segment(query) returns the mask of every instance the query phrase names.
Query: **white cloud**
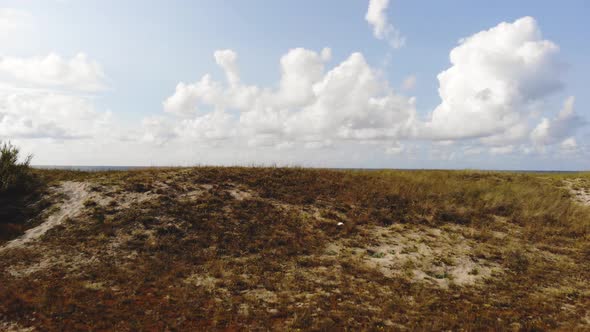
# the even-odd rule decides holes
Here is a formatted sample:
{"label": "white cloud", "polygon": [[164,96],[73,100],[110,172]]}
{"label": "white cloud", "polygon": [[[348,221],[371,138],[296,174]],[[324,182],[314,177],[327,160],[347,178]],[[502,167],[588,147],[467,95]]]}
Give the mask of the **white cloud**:
{"label": "white cloud", "polygon": [[46,92],[22,92],[18,93],[8,92],[0,92],[0,139],[27,138],[79,139],[92,137],[106,133],[112,115],[108,112],[97,112],[91,102],[86,98]]}
{"label": "white cloud", "polygon": [[[550,41],[544,40],[534,18],[526,17],[511,23],[504,23],[464,39],[450,52],[452,66],[439,75],[441,103],[424,121],[417,118],[414,99],[395,93],[388,82],[369,64],[361,53],[354,53],[331,69],[326,69],[326,63],[332,57],[329,48],[318,52],[300,48],[290,50],[280,60],[280,78],[275,88],[243,84],[240,79],[236,53],[230,50],[216,51],[213,57],[225,73],[225,81],[217,81],[208,73],[195,83],[179,83],[174,94],[164,101],[164,111],[180,117],[167,119],[175,139],[207,142],[229,140],[234,144],[245,144],[249,146],[300,147],[323,147],[338,146],[342,143],[367,143],[380,146],[385,153],[394,154],[404,152],[403,144],[398,141],[417,139],[450,146],[444,148],[436,147],[431,151],[432,156],[447,159],[456,155],[453,150],[462,149],[465,156],[480,154],[486,150],[495,155],[508,154],[518,151],[533,151],[531,144],[537,147],[560,142],[572,135],[575,128],[583,122],[573,111],[573,97],[569,99],[557,119],[545,119],[533,130],[532,122],[543,112],[548,98],[562,87],[560,79],[562,68],[557,58],[558,46]],[[406,78],[402,88],[411,89],[417,80],[413,75]]]}
{"label": "white cloud", "polygon": [[498,133],[480,138],[479,142],[489,146],[502,146],[514,144],[519,144],[523,143],[528,140],[528,136],[530,133],[531,129],[528,123],[524,120],[515,124]]}
{"label": "white cloud", "polygon": [[184,119],[179,127],[176,128],[176,131],[179,136],[184,138],[191,139],[209,141],[225,140],[232,137],[236,134],[235,121],[231,115],[222,110],[217,110],[192,119]]}
{"label": "white cloud", "polygon": [[[426,119],[418,119],[415,99],[397,93],[381,72],[369,64],[362,53],[354,53],[333,63],[331,48],[316,51],[300,48],[291,49],[279,59],[279,71],[276,83],[268,86],[249,84],[240,75],[238,54],[232,50],[220,50],[213,53],[214,62],[223,70],[224,75],[220,80],[207,73],[192,83],[178,83],[175,90],[163,103],[164,114],[148,117],[122,137],[110,113],[96,110],[92,97],[82,96],[81,91],[97,92],[104,87],[104,74],[99,64],[82,54],[69,59],[56,55],[26,58],[0,57],[0,129],[0,137],[35,142],[44,139],[83,151],[83,141],[93,146],[100,140],[126,140],[125,144],[117,145],[117,151],[124,151],[123,146],[138,148],[129,152],[144,162],[190,162],[194,156],[186,157],[191,153],[208,153],[204,161],[231,163],[260,160],[305,163],[311,154],[304,149],[320,149],[326,165],[346,164],[351,159],[360,166],[368,157],[403,163],[410,155],[433,160],[451,162],[465,158],[481,159],[480,154],[503,155],[538,151],[550,146],[551,151],[583,151],[584,145],[576,141],[574,130],[583,122],[573,109],[574,99],[569,97],[559,115],[545,117],[546,99],[562,87],[557,45],[543,38],[533,18],[523,18],[512,23],[504,23],[464,39],[450,53],[451,67],[439,74],[441,103]],[[387,40],[394,31],[385,14],[388,1],[370,1],[376,8],[367,18],[375,28],[375,34]],[[410,75],[403,82],[401,88],[407,92],[416,86],[416,76]],[[165,153],[170,160],[150,160]],[[417,140],[416,147],[408,140]]]}
{"label": "white cloud", "polygon": [[[64,58],[54,52],[46,56],[24,57],[0,56],[0,139],[32,140],[69,141],[76,140],[101,139],[107,137],[116,137],[116,125],[111,121],[112,113],[97,111],[91,96],[84,96],[79,92],[95,92],[105,87],[103,81],[105,77],[101,67],[97,62],[89,59],[84,53],[80,53],[71,58]],[[24,40],[28,39],[27,34],[35,24],[33,16],[28,12],[12,9],[0,8],[0,41],[6,53],[6,41],[23,44]]]}
{"label": "white cloud", "polygon": [[381,39],[385,38],[386,32],[388,28],[388,23],[386,11],[390,0],[370,0],[367,12],[365,18],[368,23],[372,25],[375,37]]}
{"label": "white cloud", "polygon": [[[173,124],[165,118],[161,117],[154,116],[150,116],[143,119],[141,124],[142,128],[142,133],[140,136],[140,141],[148,143],[152,143],[158,145],[162,145],[177,137],[174,128]],[[134,139],[133,135],[130,139]]]}
{"label": "white cloud", "polygon": [[237,55],[234,51],[230,50],[219,50],[214,53],[214,57],[217,64],[222,67],[226,75],[226,77],[231,86],[237,86],[239,83],[239,74],[237,64]]}
{"label": "white cloud", "polygon": [[386,12],[389,5],[389,0],[370,0],[367,12],[365,18],[372,27],[374,36],[379,39],[383,40],[384,39],[388,41],[393,48],[398,48],[403,47],[405,43],[405,39],[398,30],[392,24],[388,22],[387,14]]}
{"label": "white cloud", "polygon": [[6,79],[16,80],[18,84],[23,84],[46,87],[61,87],[75,90],[88,91],[96,91],[104,88],[103,81],[105,76],[100,65],[95,61],[89,59],[84,53],[80,53],[70,59],[65,59],[56,53],[52,53],[44,57],[19,58],[17,57],[0,56],[0,75]]}
{"label": "white cloud", "polygon": [[323,49],[320,54],[301,48],[291,50],[280,59],[281,77],[278,90],[273,92],[271,88],[260,88],[256,86],[241,85],[237,63],[237,54],[231,50],[215,51],[214,56],[217,63],[225,71],[228,87],[221,82],[216,81],[208,74],[204,75],[199,81],[192,84],[179,83],[174,94],[165,100],[163,104],[165,111],[177,115],[189,116],[197,112],[198,106],[204,106],[210,109],[234,109],[244,111],[257,109],[261,113],[269,113],[268,109],[286,109],[305,106],[311,102],[314,97],[312,89],[314,84],[321,80],[324,70],[324,63],[331,58],[331,50],[327,48]]}
{"label": "white cloud", "polygon": [[430,121],[425,126],[423,135],[438,139],[457,139],[500,136],[527,121],[529,106],[539,103],[563,86],[560,77],[563,69],[557,58],[559,47],[551,41],[542,39],[541,31],[532,17],[524,17],[512,23],[502,23],[491,29],[477,33],[460,41],[460,45],[453,49],[450,54],[452,66],[438,75],[441,104],[432,112]]}
{"label": "white cloud", "polygon": [[558,113],[557,117],[551,120],[544,117],[531,133],[531,138],[535,146],[541,149],[546,145],[554,144],[570,135],[580,126],[584,124],[584,122],[575,112],[574,108],[575,98],[572,95],[565,100],[562,110]]}
{"label": "white cloud", "polygon": [[574,137],[569,137],[561,142],[560,147],[563,149],[561,150],[570,151],[574,151],[576,150],[578,146],[576,141]]}
{"label": "white cloud", "polygon": [[[164,108],[167,112],[182,116],[175,129],[181,138],[216,139],[239,136],[246,137],[249,144],[278,145],[297,141],[308,147],[329,146],[336,140],[370,141],[412,136],[415,117],[415,99],[394,94],[387,82],[382,80],[373,68],[368,65],[362,54],[356,53],[326,73],[324,64],[331,57],[329,48],[319,53],[301,48],[291,50],[280,59],[281,77],[277,89],[240,84],[235,52],[228,50],[214,52],[215,61],[226,71],[227,86],[207,75],[194,84],[179,83],[174,94],[164,101]],[[203,108],[204,115],[198,115],[197,108]],[[227,111],[238,112],[235,116]]]}
{"label": "white cloud", "polygon": [[287,120],[287,132],[298,136],[329,135],[344,139],[364,140],[406,137],[410,135],[415,117],[414,100],[394,94],[386,82],[380,80],[373,69],[367,64],[362,54],[354,53],[349,58],[327,73],[322,80],[313,86],[315,100]]}

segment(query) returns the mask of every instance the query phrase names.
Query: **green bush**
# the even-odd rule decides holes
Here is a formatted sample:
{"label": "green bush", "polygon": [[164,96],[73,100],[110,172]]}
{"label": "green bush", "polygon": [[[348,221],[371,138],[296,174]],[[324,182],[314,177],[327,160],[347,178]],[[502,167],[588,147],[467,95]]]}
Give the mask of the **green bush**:
{"label": "green bush", "polygon": [[19,161],[20,150],[9,142],[0,143],[0,193],[19,192],[27,191],[32,184],[32,174],[30,168],[30,163],[32,159],[32,155],[27,156],[23,161]]}

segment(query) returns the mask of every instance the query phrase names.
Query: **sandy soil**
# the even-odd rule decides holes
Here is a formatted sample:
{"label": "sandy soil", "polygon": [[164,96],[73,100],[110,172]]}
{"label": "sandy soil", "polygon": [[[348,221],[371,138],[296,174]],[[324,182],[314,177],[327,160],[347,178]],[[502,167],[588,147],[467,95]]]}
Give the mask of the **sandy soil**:
{"label": "sandy soil", "polygon": [[460,227],[449,229],[423,228],[400,224],[396,224],[389,227],[375,227],[368,230],[369,234],[374,240],[374,244],[365,248],[356,248],[345,243],[334,242],[327,248],[327,252],[340,255],[347,254],[357,258],[360,263],[379,271],[385,276],[390,277],[406,275],[412,282],[425,282],[438,287],[447,289],[451,283],[459,286],[480,284],[490,277],[499,275],[505,272],[498,264],[483,258],[475,258],[473,254],[476,242],[462,236]]}
{"label": "sandy soil", "polygon": [[90,194],[88,190],[88,184],[76,182],[64,182],[56,189],[56,193],[62,193],[67,197],[56,212],[49,216],[45,222],[36,227],[27,230],[24,235],[9,242],[0,248],[0,252],[4,250],[22,247],[28,243],[34,241],[39,238],[51,229],[61,224],[69,218],[75,217],[84,208],[84,203],[88,198]]}
{"label": "sandy soil", "polygon": [[577,186],[575,181],[565,181],[566,186],[569,190],[574,196],[576,200],[577,201],[585,205],[590,206],[590,190],[587,189],[583,187]]}

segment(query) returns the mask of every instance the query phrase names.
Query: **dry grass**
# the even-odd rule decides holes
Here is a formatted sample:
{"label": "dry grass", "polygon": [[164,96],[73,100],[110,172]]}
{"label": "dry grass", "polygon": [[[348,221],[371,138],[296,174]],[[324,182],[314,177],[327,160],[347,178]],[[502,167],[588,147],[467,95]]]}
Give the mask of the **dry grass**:
{"label": "dry grass", "polygon": [[567,182],[590,190],[589,174],[558,175],[438,171],[338,171],[289,168],[198,168],[91,173],[38,171],[50,184],[65,180],[87,182],[92,195],[71,219],[47,232],[39,241],[0,254],[0,322],[45,330],[234,330],[238,329],[319,330],[505,330],[590,329],[590,208],[574,200]]}
{"label": "dry grass", "polygon": [[25,222],[30,219],[47,205],[42,203],[34,204],[40,200],[42,192],[43,185],[34,175],[29,166],[32,156],[22,157],[18,148],[10,143],[0,142],[0,244],[8,239],[21,235],[25,228]]}

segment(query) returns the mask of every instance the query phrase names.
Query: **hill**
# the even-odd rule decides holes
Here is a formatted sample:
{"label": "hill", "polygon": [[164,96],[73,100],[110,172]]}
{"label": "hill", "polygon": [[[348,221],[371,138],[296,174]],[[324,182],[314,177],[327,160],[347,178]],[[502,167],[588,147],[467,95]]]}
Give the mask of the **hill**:
{"label": "hill", "polygon": [[202,167],[89,173],[66,171],[36,170],[37,176],[47,183],[32,222],[10,225],[19,232],[0,242],[0,329],[49,331],[72,330],[294,330],[590,330],[590,176],[586,174],[528,174],[464,171],[342,171],[290,168],[238,168]]}

